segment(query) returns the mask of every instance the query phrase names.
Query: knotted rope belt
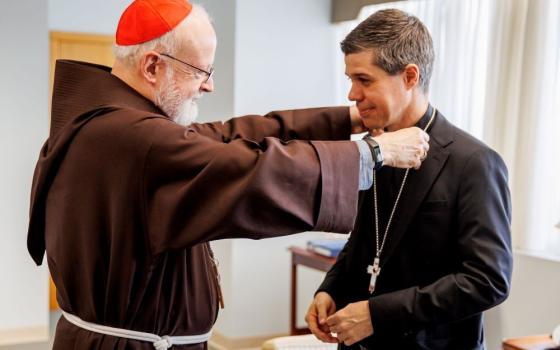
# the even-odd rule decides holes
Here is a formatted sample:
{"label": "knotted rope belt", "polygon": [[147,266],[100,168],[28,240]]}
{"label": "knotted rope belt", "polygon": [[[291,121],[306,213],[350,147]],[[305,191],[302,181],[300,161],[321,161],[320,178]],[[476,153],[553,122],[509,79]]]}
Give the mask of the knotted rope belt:
{"label": "knotted rope belt", "polygon": [[71,323],[81,328],[93,332],[118,337],[140,341],[151,342],[156,350],[164,350],[170,348],[174,345],[179,345],[196,344],[208,341],[211,335],[212,331],[204,334],[185,336],[159,336],[154,334],[100,325],[85,321],[76,316],[66,312],[62,311],[63,316]]}

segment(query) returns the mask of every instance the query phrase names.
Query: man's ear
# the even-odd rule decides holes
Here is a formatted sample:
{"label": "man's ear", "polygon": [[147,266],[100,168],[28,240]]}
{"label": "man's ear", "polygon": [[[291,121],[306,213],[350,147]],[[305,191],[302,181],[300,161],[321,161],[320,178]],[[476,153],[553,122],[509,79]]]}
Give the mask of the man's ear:
{"label": "man's ear", "polygon": [[157,74],[161,67],[160,68],[161,59],[159,54],[153,51],[149,51],[142,56],[139,67],[141,76],[150,84],[155,84],[157,80]]}
{"label": "man's ear", "polygon": [[420,74],[419,67],[415,64],[410,64],[406,65],[403,71],[403,77],[405,85],[408,89],[412,89],[418,85],[420,81]]}

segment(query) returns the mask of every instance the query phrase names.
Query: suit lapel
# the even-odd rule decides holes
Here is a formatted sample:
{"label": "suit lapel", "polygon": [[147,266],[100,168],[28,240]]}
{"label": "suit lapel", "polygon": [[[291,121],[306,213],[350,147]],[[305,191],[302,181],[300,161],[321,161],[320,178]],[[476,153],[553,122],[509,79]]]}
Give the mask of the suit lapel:
{"label": "suit lapel", "polygon": [[[446,163],[449,153],[445,148],[451,141],[447,121],[438,113],[430,134],[430,149],[427,157],[418,171],[411,169],[392,222],[390,230],[388,233],[384,249],[381,255],[381,265],[383,266],[390,257],[408,228],[411,221],[423,201]],[[394,200],[388,205],[392,208]],[[377,191],[384,191],[380,187]]]}

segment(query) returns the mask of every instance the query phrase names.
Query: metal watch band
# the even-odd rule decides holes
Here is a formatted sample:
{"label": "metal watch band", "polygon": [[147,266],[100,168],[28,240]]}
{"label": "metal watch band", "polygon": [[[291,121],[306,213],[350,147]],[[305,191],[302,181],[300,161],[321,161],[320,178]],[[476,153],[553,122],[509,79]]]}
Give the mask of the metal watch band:
{"label": "metal watch band", "polygon": [[383,165],[383,157],[378,143],[374,140],[372,136],[368,134],[363,139],[368,145],[372,154],[373,159],[375,163],[374,168],[374,170],[379,170]]}

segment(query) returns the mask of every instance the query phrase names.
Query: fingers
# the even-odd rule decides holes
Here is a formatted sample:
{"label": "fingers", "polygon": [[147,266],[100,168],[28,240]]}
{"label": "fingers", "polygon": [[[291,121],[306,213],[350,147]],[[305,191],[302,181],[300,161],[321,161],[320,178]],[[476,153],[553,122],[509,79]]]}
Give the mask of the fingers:
{"label": "fingers", "polygon": [[306,321],[311,332],[320,340],[324,342],[331,343],[337,343],[338,339],[332,336],[329,328],[325,321],[327,317],[327,305],[323,302],[321,302],[321,298],[316,298],[311,304],[305,317],[305,321]]}
{"label": "fingers", "polygon": [[422,130],[417,128],[416,128],[418,132],[418,140],[417,138],[418,145],[419,147],[427,152],[429,149],[429,142],[430,138],[428,134]]}
{"label": "fingers", "polygon": [[430,138],[429,134],[422,130],[420,130],[421,132],[422,137],[425,142],[428,143],[430,139]]}
{"label": "fingers", "polygon": [[329,327],[333,333],[338,333],[336,332],[341,330],[338,328],[342,320],[338,312],[330,316],[326,319],[326,323]]}
{"label": "fingers", "polygon": [[305,318],[306,321],[311,332],[320,340],[324,342],[329,342],[336,341],[336,339],[331,336],[329,332],[325,332],[320,328],[316,314],[315,314],[308,312],[308,313]]}
{"label": "fingers", "polygon": [[420,136],[419,145],[417,146],[416,157],[413,161],[413,163],[412,167],[416,170],[420,169],[422,163],[427,157],[429,149],[429,135],[425,132],[419,129]]}
{"label": "fingers", "polygon": [[341,334],[337,333],[338,340],[340,343],[344,343],[345,345],[349,346],[353,344],[354,343],[350,341],[350,337],[348,333],[346,332],[343,332],[339,333]]}
{"label": "fingers", "polygon": [[384,129],[380,128],[378,129],[373,129],[369,130],[369,134],[373,137],[375,137],[383,134],[384,133]]}
{"label": "fingers", "polygon": [[357,341],[352,338],[351,333],[351,329],[348,328],[348,325],[344,326],[344,322],[339,316],[335,314],[327,319],[327,323],[332,333],[336,333],[337,337],[336,338],[339,343],[343,343],[346,345],[352,345]]}
{"label": "fingers", "polygon": [[[428,133],[427,133],[423,130],[417,127],[411,127],[407,129],[413,130],[411,132],[415,133],[416,135],[417,141],[422,143],[422,144],[426,143],[425,144],[429,143],[430,137]],[[408,130],[406,129],[400,129],[403,130]]]}
{"label": "fingers", "polygon": [[369,336],[373,333],[373,328],[370,315],[369,304],[367,300],[358,302],[352,303],[327,318],[326,323],[329,327],[331,332],[336,333],[337,339],[347,345],[351,345]]}
{"label": "fingers", "polygon": [[[421,164],[427,157],[429,149],[429,135],[422,130],[416,127],[411,127],[392,132],[383,133],[375,138],[380,147],[384,158],[384,164],[387,165],[400,168],[412,168],[419,169]],[[371,130],[370,133],[376,132]]]}
{"label": "fingers", "polygon": [[329,330],[325,331],[320,328],[318,324],[315,319],[315,322],[312,321],[308,323],[309,328],[312,333],[320,340],[324,342],[330,343],[334,343],[338,342],[338,339],[332,336]]}
{"label": "fingers", "polygon": [[360,340],[353,336],[348,333],[343,333],[339,335],[338,339],[340,343],[344,343],[346,346],[350,346],[354,344]]}
{"label": "fingers", "polygon": [[313,302],[315,308],[317,312],[320,325],[324,325],[327,318],[330,314],[334,313],[336,309],[334,301],[326,292],[319,292],[316,296]]}
{"label": "fingers", "polygon": [[327,313],[327,307],[321,303],[317,303],[317,307],[319,323],[322,324],[324,324],[328,316]]}
{"label": "fingers", "polygon": [[418,153],[418,160],[422,162],[426,157],[427,153],[427,151],[423,148],[421,148]]}

